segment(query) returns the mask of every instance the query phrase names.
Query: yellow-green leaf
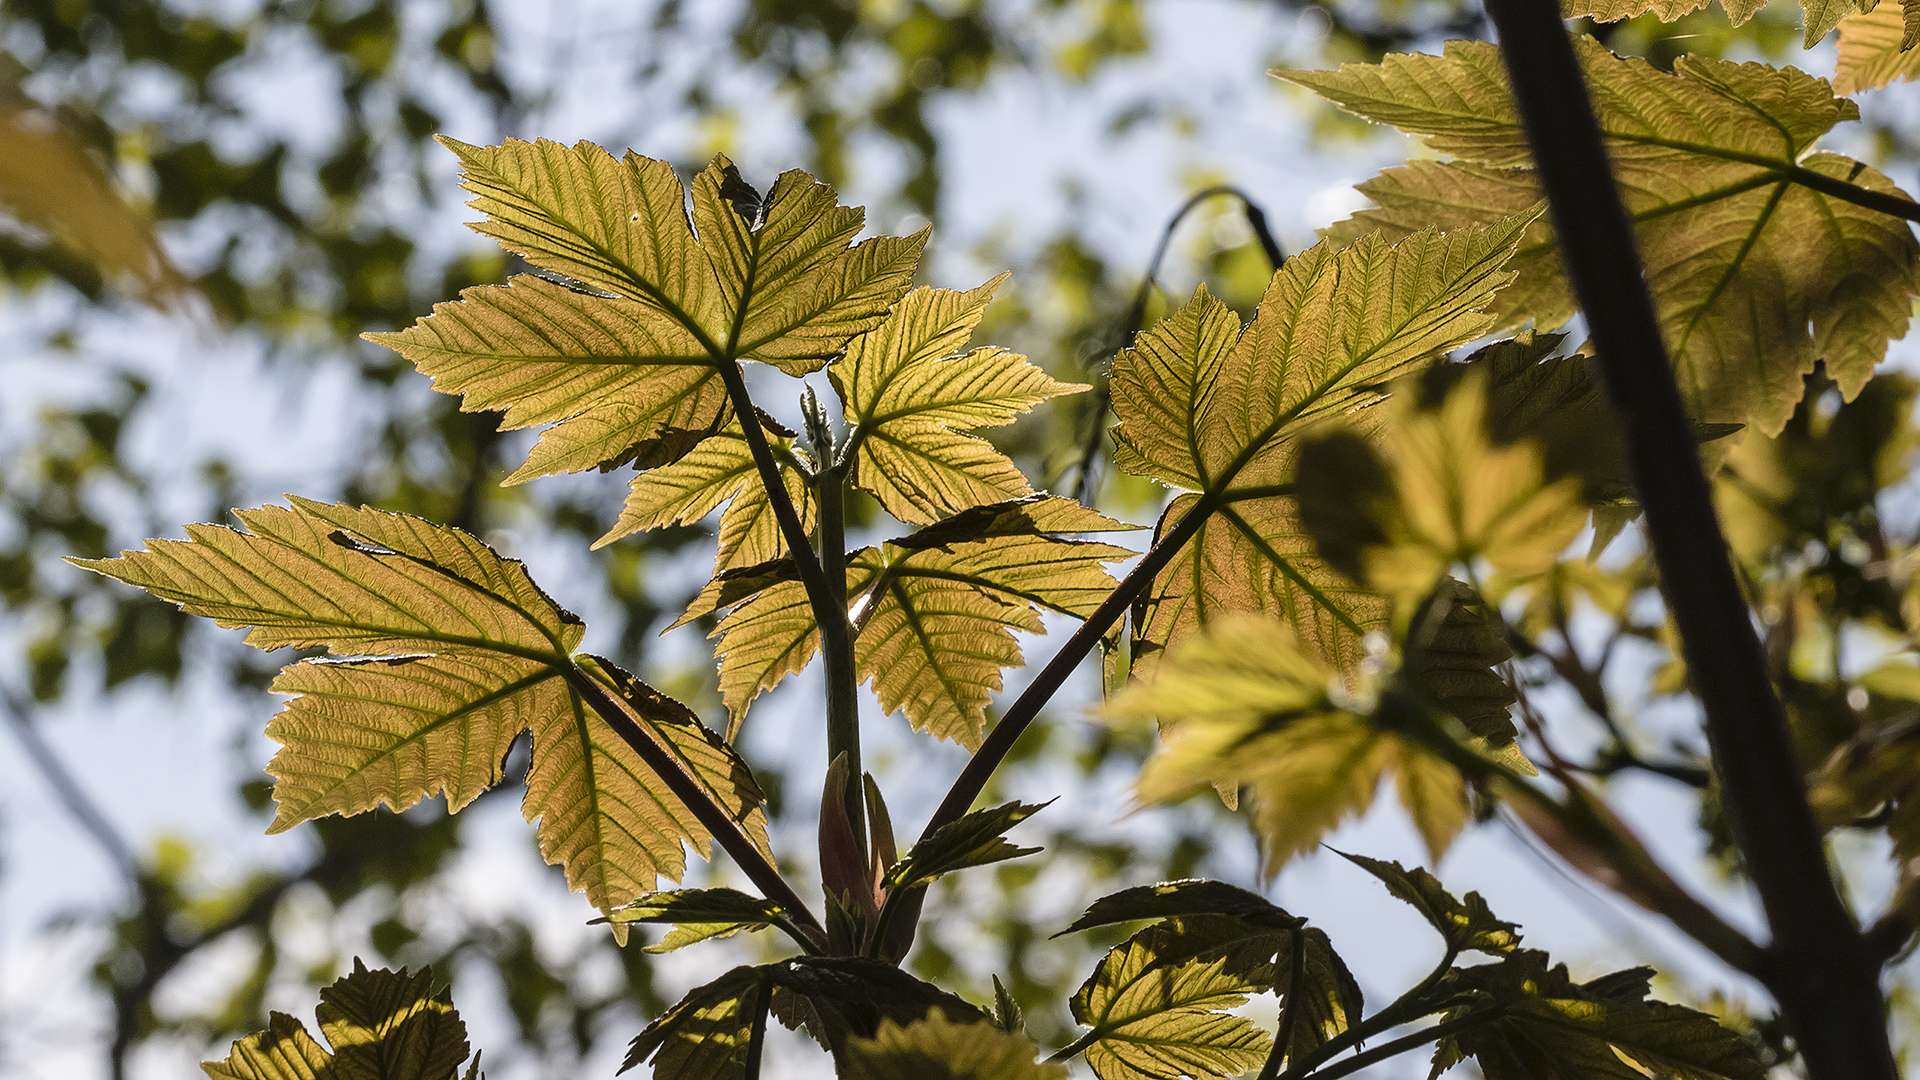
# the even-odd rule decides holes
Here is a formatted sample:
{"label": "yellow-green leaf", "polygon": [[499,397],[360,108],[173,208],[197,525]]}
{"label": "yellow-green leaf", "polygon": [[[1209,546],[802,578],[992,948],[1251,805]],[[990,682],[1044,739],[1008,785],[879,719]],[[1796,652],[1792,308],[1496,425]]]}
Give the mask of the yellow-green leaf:
{"label": "yellow-green leaf", "polygon": [[[598,548],[643,530],[698,521],[726,503],[720,521],[715,573],[777,559],[785,553],[785,544],[752,456],[737,419],[674,462],[642,472],[633,479],[619,519],[593,546]],[[777,430],[763,417],[761,422],[781,472],[782,482],[805,530],[813,530],[817,513],[806,477],[806,467],[790,434]]]}
{"label": "yellow-green leaf", "polygon": [[[871,681],[884,710],[902,710],[916,728],[977,748],[988,701],[1001,684],[1001,671],[1023,661],[1012,631],[1039,632],[1043,610],[1084,619],[1114,587],[1102,564],[1132,557],[1136,552],[1112,545],[1067,539],[1060,534],[1131,529],[1068,500],[1036,495],[973,509],[876,548],[863,548],[847,556],[849,609],[856,628],[855,665],[859,678]],[[818,648],[817,628],[805,593],[786,560],[723,573],[697,598],[682,621],[727,605],[737,605],[717,624],[723,697],[736,718],[757,694],[803,668]]]}
{"label": "yellow-green leaf", "polygon": [[933,1009],[925,1018],[903,1026],[891,1020],[883,1020],[873,1038],[850,1038],[846,1051],[847,1065],[840,1075],[847,1080],[1066,1080],[1069,1071],[1065,1064],[1043,1064],[1036,1061],[1039,1047],[1026,1035],[1002,1030],[990,1022],[958,1023],[948,1021],[943,1010]]}
{"label": "yellow-green leaf", "polygon": [[1422,831],[1436,861],[1469,818],[1464,780],[1453,767],[1374,725],[1360,712],[1366,705],[1336,694],[1339,676],[1322,661],[1303,650],[1285,625],[1268,619],[1240,617],[1220,621],[1183,644],[1144,681],[1134,683],[1108,703],[1108,714],[1120,719],[1157,719],[1166,742],[1143,770],[1137,792],[1145,803],[1171,802],[1201,783],[1252,789],[1253,825],[1260,836],[1264,870],[1271,874],[1296,855],[1308,851],[1343,820],[1367,811],[1383,778],[1397,773],[1402,804]]}
{"label": "yellow-green leaf", "polygon": [[649,1024],[632,1042],[621,1069],[622,1073],[652,1059],[655,1080],[731,1080],[744,1075],[753,1021],[769,988],[764,969],[743,966],[734,968],[714,980],[690,991],[680,1002]]}
{"label": "yellow-green leaf", "polygon": [[444,990],[434,993],[431,967],[415,975],[383,969],[371,971],[356,957],[353,972],[321,990],[316,1016],[332,1051],[321,1045],[297,1019],[275,1011],[268,1030],[236,1041],[226,1061],[203,1063],[203,1071],[217,1080],[448,1080],[469,1056],[465,1027]]}
{"label": "yellow-green leaf", "polygon": [[682,184],[667,164],[630,153],[619,161],[589,142],[570,147],[543,140],[480,148],[445,139],[464,164],[463,183],[487,219],[474,227],[538,267],[574,284],[522,275],[507,286],[472,289],[404,332],[368,336],[397,350],[470,410],[505,409],[505,428],[555,422],[511,482],[633,458],[639,446],[642,468],[670,463],[724,424],[729,406],[719,374],[723,366],[750,360],[771,363],[794,375],[818,369],[855,335],[876,326],[910,281],[926,236],[873,238],[849,248],[863,221],[862,211],[838,206],[833,190],[796,171],[782,175],[763,201],[722,157],[694,180],[690,223]]}
{"label": "yellow-green leaf", "polygon": [[1100,1080],[1161,1080],[1167,1076],[1232,1077],[1259,1066],[1272,1042],[1268,1036],[1244,1017],[1230,1014],[1250,996],[1273,988],[1273,959],[1292,932],[1270,927],[1251,927],[1233,918],[1202,915],[1168,920],[1143,930],[1110,952],[1070,1002],[1074,1018],[1091,1029],[1073,1045],[1085,1052],[1087,1063]]}
{"label": "yellow-green leaf", "polygon": [[[1487,227],[1416,233],[1395,246],[1370,236],[1344,248],[1325,241],[1289,260],[1273,276],[1253,323],[1242,332],[1232,312],[1205,292],[1147,332],[1113,362],[1116,464],[1126,471],[1195,492],[1174,501],[1161,528],[1195,508],[1210,515],[1197,536],[1161,575],[1134,614],[1136,666],[1191,633],[1216,613],[1260,611],[1289,619],[1305,645],[1345,668],[1358,663],[1362,632],[1384,618],[1384,607],[1316,559],[1299,523],[1290,485],[1298,435],[1315,422],[1378,402],[1380,383],[1413,364],[1483,333],[1493,321],[1480,311],[1512,276],[1501,268],[1531,216],[1524,214]],[[1366,295],[1366,304],[1339,303],[1344,295]]]}
{"label": "yellow-green leaf", "polygon": [[772,901],[748,895],[729,888],[657,891],[614,910],[599,920],[616,924],[645,923],[667,923],[673,927],[659,943],[643,948],[646,953],[665,953],[699,941],[729,936],[740,931],[764,929],[787,918],[786,910]]}
{"label": "yellow-green leaf", "polygon": [[1903,4],[1882,0],[1879,4],[1864,12],[1840,20],[1834,87],[1836,94],[1849,95],[1886,86],[1897,80],[1913,80],[1920,75],[1920,0]]}
{"label": "yellow-green leaf", "polygon": [[[1794,179],[1814,173],[1888,195],[1899,192],[1885,176],[1855,161],[1810,148],[1837,123],[1858,118],[1858,110],[1821,80],[1793,69],[1682,58],[1671,75],[1580,37],[1575,39],[1627,209],[1632,215],[1678,380],[1698,422],[1753,424],[1768,434],[1779,432],[1802,393],[1802,377],[1820,359],[1848,398],[1859,391],[1884,355],[1887,341],[1905,335],[1919,286],[1920,248],[1906,222],[1813,190]],[[1392,237],[1430,226],[1453,227],[1491,221],[1535,204],[1540,194],[1496,45],[1451,41],[1443,57],[1393,55],[1378,65],[1347,64],[1337,71],[1279,73],[1364,116],[1399,127],[1457,162],[1420,162],[1385,172],[1360,188],[1378,206],[1329,231],[1336,239],[1379,229]],[[1572,316],[1574,305],[1547,221],[1530,228],[1512,264],[1522,281],[1494,302],[1500,327],[1555,327]]]}
{"label": "yellow-green leaf", "polygon": [[883,324],[849,343],[846,358],[828,371],[854,430],[853,483],[874,494],[897,519],[916,524],[930,523],[972,507],[1027,495],[1033,490],[1014,464],[984,440],[963,433],[974,428],[1008,425],[1043,399],[1088,389],[1083,385],[1059,383],[1019,354],[991,347],[960,353],[1005,274],[972,291],[917,289],[901,299]]}
{"label": "yellow-green leaf", "polygon": [[146,551],[78,564],[143,588],[226,626],[250,626],[247,642],[261,648],[323,646],[350,659],[289,664],[272,688],[295,696],[267,729],[283,745],[269,766],[279,805],[272,832],[327,814],[354,814],[383,804],[397,811],[438,793],[457,811],[498,779],[505,749],[522,730],[533,732],[526,814],[538,818],[541,849],[603,911],[656,888],[658,876],[680,877],[687,843],[704,855],[711,837],[693,814],[580,697],[573,681],[599,677],[628,705],[634,720],[676,758],[761,847],[766,847],[762,798],[746,766],[683,706],[594,658],[571,656],[585,628],[534,584],[523,566],[461,531],[402,514],[295,499],[295,506],[236,512],[251,534],[216,526],[188,526],[189,541],[153,540]]}

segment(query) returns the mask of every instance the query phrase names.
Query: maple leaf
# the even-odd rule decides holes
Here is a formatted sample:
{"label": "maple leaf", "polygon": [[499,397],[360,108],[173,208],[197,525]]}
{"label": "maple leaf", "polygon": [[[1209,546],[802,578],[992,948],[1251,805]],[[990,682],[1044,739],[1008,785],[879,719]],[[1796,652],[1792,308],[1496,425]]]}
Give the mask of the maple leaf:
{"label": "maple leaf", "polygon": [[[1298,518],[1291,476],[1299,434],[1316,423],[1378,402],[1379,384],[1409,366],[1480,335],[1493,321],[1481,311],[1512,275],[1500,269],[1531,216],[1521,215],[1485,228],[1421,231],[1393,246],[1374,236],[1344,247],[1325,241],[1290,259],[1273,276],[1252,324],[1242,331],[1235,314],[1201,288],[1187,306],[1157,324],[1113,361],[1115,465],[1127,472],[1188,490],[1162,516],[1159,533],[1192,513],[1207,515],[1192,540],[1159,575],[1132,613],[1135,669],[1145,671],[1158,653],[1224,612],[1263,612],[1288,619],[1303,645],[1340,667],[1357,666],[1364,630],[1385,620],[1386,605],[1318,559]],[[1369,295],[1366,304],[1341,303],[1333,298],[1351,293]]]}
{"label": "maple leaf", "polygon": [[1370,722],[1363,701],[1335,699],[1336,672],[1298,644],[1288,627],[1274,620],[1243,616],[1219,621],[1184,643],[1146,680],[1136,682],[1108,702],[1108,714],[1119,719],[1158,719],[1166,741],[1142,771],[1137,793],[1145,803],[1171,802],[1202,782],[1229,789],[1250,785],[1265,872],[1271,874],[1296,855],[1309,850],[1344,819],[1367,811],[1383,778],[1394,774],[1400,801],[1422,833],[1436,862],[1469,817],[1464,779],[1453,766]]}
{"label": "maple leaf", "polygon": [[[715,573],[768,561],[784,555],[786,545],[744,434],[737,419],[672,463],[641,472],[632,481],[618,522],[592,545],[596,549],[639,531],[698,521],[725,504],[719,523]],[[782,483],[804,530],[812,531],[817,522],[817,511],[807,479],[811,464],[794,445],[793,435],[763,415],[760,420],[781,473]]]}
{"label": "maple leaf", "polygon": [[1836,94],[1847,95],[1886,86],[1897,80],[1912,81],[1920,76],[1920,0],[1910,0],[1903,4],[1882,0],[1878,5],[1840,20],[1834,87]]}
{"label": "maple leaf", "polygon": [[524,567],[463,532],[407,515],[294,499],[294,506],[235,512],[251,534],[213,525],[188,525],[189,541],[150,540],[148,550],[75,564],[127,582],[228,627],[250,626],[246,641],[258,648],[323,646],[344,659],[303,661],[285,667],[272,689],[294,695],[266,731],[283,745],[267,769],[276,779],[274,833],[323,815],[358,813],[382,805],[398,811],[439,793],[456,812],[498,780],[505,749],[522,730],[533,733],[525,813],[538,821],[541,852],[603,911],[628,901],[685,872],[685,845],[705,854],[712,840],[709,830],[581,696],[586,679],[603,685],[636,725],[763,849],[767,848],[762,797],[745,764],[685,707],[601,660],[572,654],[585,628],[534,584]]}
{"label": "maple leaf", "polygon": [[477,147],[441,138],[463,161],[463,184],[487,219],[472,226],[559,281],[524,274],[506,285],[474,287],[403,332],[365,335],[400,352],[444,392],[462,395],[465,411],[502,409],[505,429],[552,423],[510,483],[629,460],[643,469],[671,463],[726,425],[732,408],[721,372],[744,361],[765,362],[797,376],[820,368],[855,335],[877,325],[908,285],[927,236],[873,238],[849,247],[864,221],[862,211],[838,206],[832,189],[795,170],[782,175],[762,200],[722,156],[693,180],[691,220],[684,189],[668,164],[632,154],[618,160],[595,145],[509,140],[497,147]]}
{"label": "maple leaf", "polygon": [[431,966],[417,974],[369,969],[356,957],[353,972],[321,990],[316,1016],[331,1050],[316,1040],[299,1020],[279,1012],[272,1013],[268,1030],[236,1041],[225,1061],[203,1063],[203,1070],[216,1080],[447,1080],[469,1056],[466,1029],[444,990],[434,993]]}
{"label": "maple leaf", "polygon": [[[1854,104],[1835,97],[1825,82],[1796,70],[1682,58],[1669,75],[1638,59],[1618,58],[1587,37],[1574,38],[1626,207],[1636,221],[1641,253],[1680,385],[1696,421],[1753,424],[1768,435],[1779,432],[1802,393],[1802,377],[1821,359],[1847,398],[1857,394],[1884,355],[1887,341],[1905,334],[1919,287],[1920,248],[1906,222],[1807,186],[1840,182],[1883,195],[1900,195],[1889,179],[1859,162],[1810,149],[1834,124],[1859,118]],[[1377,206],[1328,230],[1333,239],[1379,230],[1392,237],[1437,224],[1448,227],[1491,221],[1535,204],[1540,193],[1496,45],[1450,41],[1443,56],[1395,55],[1376,65],[1345,64],[1337,72],[1277,72],[1362,116],[1399,127],[1457,161],[1414,163],[1387,171],[1359,187]],[[1575,306],[1546,220],[1532,226],[1510,266],[1522,279],[1493,302],[1499,327],[1558,326],[1573,316]]]}
{"label": "maple leaf", "polygon": [[1478,892],[1469,892],[1463,901],[1447,892],[1431,874],[1418,867],[1408,869],[1398,863],[1339,852],[1342,856],[1378,878],[1391,894],[1412,906],[1446,939],[1450,948],[1456,951],[1478,951],[1490,956],[1505,955],[1517,948],[1520,938],[1515,924],[1495,918]]}
{"label": "maple leaf", "polygon": [[[857,632],[854,641],[856,675],[871,682],[884,710],[903,710],[914,727],[973,748],[979,745],[987,704],[1001,683],[1000,671],[1023,661],[1012,631],[1040,632],[1042,610],[1084,619],[1115,586],[1102,564],[1132,557],[1136,552],[1113,545],[1067,539],[1063,534],[1131,529],[1069,500],[1035,495],[973,509],[894,541],[850,553],[847,558],[849,610]],[[788,559],[719,575],[695,600],[678,624],[731,605],[712,633],[719,641],[722,696],[735,716],[741,715],[754,696],[804,667],[818,649],[818,633],[809,602]]]}
{"label": "maple leaf", "polygon": [[1013,463],[984,440],[963,433],[972,428],[1007,425],[1043,399],[1089,389],[1084,385],[1060,383],[1020,355],[993,346],[960,353],[998,286],[1007,278],[1004,274],[973,290],[916,289],[902,298],[882,325],[850,341],[845,358],[828,371],[851,425],[852,483],[874,494],[888,512],[906,523],[927,524],[973,507],[1031,494],[1031,486]]}

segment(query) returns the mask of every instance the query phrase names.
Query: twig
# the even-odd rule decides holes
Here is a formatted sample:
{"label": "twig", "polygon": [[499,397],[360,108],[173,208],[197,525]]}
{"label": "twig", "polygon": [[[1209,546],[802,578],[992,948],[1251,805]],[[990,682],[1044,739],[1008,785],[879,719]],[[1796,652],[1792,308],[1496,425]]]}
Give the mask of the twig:
{"label": "twig", "polygon": [[1645,511],[1648,534],[1699,699],[1735,833],[1775,936],[1761,977],[1775,995],[1815,1080],[1893,1080],[1898,1075],[1887,1037],[1877,968],[1829,875],[1819,830],[1805,801],[1783,709],[1768,680],[1765,660],[1731,566],[1698,458],[1693,430],[1670,368],[1661,329],[1592,108],[1558,5],[1551,0],[1488,0],[1516,99],[1553,214],[1560,249],[1595,342],[1609,395],[1625,422],[1635,483]]}

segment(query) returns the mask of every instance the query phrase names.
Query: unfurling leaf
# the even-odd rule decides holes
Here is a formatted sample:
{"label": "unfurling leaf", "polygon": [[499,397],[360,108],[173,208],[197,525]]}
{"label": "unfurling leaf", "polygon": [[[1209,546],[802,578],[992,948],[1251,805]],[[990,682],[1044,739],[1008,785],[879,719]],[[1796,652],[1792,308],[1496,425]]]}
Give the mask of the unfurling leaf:
{"label": "unfurling leaf", "polygon": [[1335,697],[1336,673],[1302,649],[1284,624],[1241,617],[1218,622],[1183,645],[1145,681],[1134,683],[1108,703],[1110,716],[1159,720],[1166,742],[1144,768],[1137,792],[1146,803],[1169,802],[1201,783],[1252,788],[1253,826],[1260,837],[1264,871],[1270,874],[1298,854],[1312,849],[1329,830],[1370,807],[1382,779],[1394,773],[1402,804],[1420,828],[1436,861],[1469,819],[1465,779],[1450,764],[1370,722],[1364,703]]}
{"label": "unfurling leaf", "polygon": [[926,236],[879,237],[848,247],[862,226],[862,211],[838,206],[833,190],[796,171],[783,174],[763,199],[732,198],[750,192],[730,163],[719,157],[693,182],[691,223],[681,183],[668,164],[631,154],[617,160],[595,145],[509,140],[499,147],[477,147],[442,139],[463,161],[463,184],[486,219],[473,227],[543,271],[583,287],[522,275],[504,287],[474,287],[404,332],[367,336],[396,349],[469,410],[503,409],[506,429],[554,423],[510,482],[632,458],[642,446],[641,468],[670,464],[724,426],[732,410],[720,374],[722,366],[757,360],[799,375],[819,368],[854,336],[877,325],[909,284]]}
{"label": "unfurling leaf", "polygon": [[226,1061],[205,1063],[202,1070],[217,1080],[451,1080],[469,1053],[466,1031],[446,992],[433,993],[431,967],[417,974],[368,969],[356,958],[353,972],[321,990],[316,1015],[331,1052],[314,1039],[297,1019],[275,1011],[268,1030],[236,1041]]}
{"label": "unfurling leaf", "polygon": [[[1794,179],[1812,174],[1884,194],[1898,194],[1889,179],[1861,163],[1809,148],[1836,123],[1859,118],[1852,103],[1834,97],[1826,83],[1796,70],[1681,58],[1669,75],[1640,60],[1616,57],[1589,37],[1574,38],[1628,212],[1637,220],[1640,249],[1678,379],[1696,421],[1751,424],[1768,434],[1779,432],[1802,392],[1802,377],[1821,359],[1847,398],[1859,392],[1883,357],[1887,341],[1905,335],[1920,286],[1920,247],[1905,221],[1808,188]],[[1280,73],[1355,112],[1421,137],[1431,148],[1459,159],[1449,163],[1423,161],[1387,171],[1359,188],[1378,205],[1329,231],[1335,239],[1380,230],[1389,236],[1496,220],[1537,203],[1539,190],[1496,45],[1450,41],[1444,57],[1396,54],[1378,65],[1348,64],[1334,72]],[[1521,279],[1493,302],[1499,327],[1564,325],[1576,308],[1545,220],[1530,228],[1510,266]]]}
{"label": "unfurling leaf", "polygon": [[1886,86],[1897,80],[1912,80],[1920,76],[1920,0],[1906,0],[1905,4],[1889,0],[1881,0],[1876,7],[1842,19],[1839,24],[1838,56],[1835,69],[1834,89],[1837,94],[1849,95]]}
{"label": "unfurling leaf", "polygon": [[973,812],[943,826],[913,846],[905,857],[888,869],[883,880],[888,892],[895,892],[924,887],[947,873],[1035,853],[1041,849],[1019,847],[1006,841],[1004,833],[1046,805],[1011,802],[995,808]]}
{"label": "unfurling leaf", "polygon": [[783,921],[788,913],[779,904],[727,888],[657,891],[615,910],[594,922],[629,923],[667,923],[674,927],[659,943],[645,948],[645,952],[664,953],[702,940],[728,936],[743,930],[759,930]]}
{"label": "unfurling leaf", "polygon": [[[1378,403],[1381,383],[1412,365],[1482,334],[1493,322],[1482,310],[1513,276],[1501,268],[1533,215],[1527,212],[1484,228],[1420,232],[1393,246],[1374,236],[1346,248],[1326,241],[1291,259],[1273,276],[1253,323],[1243,331],[1235,314],[1201,289],[1192,302],[1142,335],[1113,362],[1115,464],[1122,470],[1192,492],[1175,499],[1161,519],[1160,533],[1189,512],[1208,515],[1194,538],[1159,576],[1133,613],[1135,666],[1142,671],[1163,651],[1220,614],[1258,612],[1289,620],[1303,647],[1345,670],[1358,666],[1364,631],[1385,621],[1385,605],[1316,558],[1299,519],[1291,485],[1298,437],[1314,423]],[[1370,295],[1365,305],[1335,302],[1349,290]]]}
{"label": "unfurling leaf", "polygon": [[[871,682],[884,710],[903,710],[915,728],[977,748],[988,702],[1001,683],[1000,670],[1022,662],[1012,631],[1040,632],[1042,610],[1085,618],[1115,585],[1102,564],[1132,557],[1136,552],[1112,545],[1067,539],[1063,534],[1130,529],[1069,500],[1036,495],[973,509],[899,539],[847,556],[849,609],[856,627],[855,663],[858,676]],[[722,694],[734,716],[740,715],[755,696],[806,665],[818,648],[817,630],[807,597],[787,559],[722,574],[693,602],[682,623],[723,606],[735,605],[713,631],[720,640]]]}
{"label": "unfurling leaf", "polygon": [[1085,386],[1057,382],[1022,356],[999,348],[982,348],[959,354],[1004,275],[968,292],[922,288],[905,295],[879,327],[852,340],[845,358],[828,370],[853,429],[854,452],[852,478],[855,485],[874,494],[889,513],[906,522],[924,525],[976,506],[1028,495],[1033,490],[1013,462],[967,430],[1008,424],[1046,398],[1086,390]]}
{"label": "unfurling leaf", "polygon": [[1031,1038],[985,1023],[952,1023],[941,1009],[931,1010],[924,1019],[904,1025],[885,1019],[872,1038],[853,1037],[848,1044],[843,1080],[1066,1080],[1068,1069],[1066,1065],[1037,1063],[1038,1048]]}
{"label": "unfurling leaf", "polygon": [[1469,892],[1463,901],[1448,893],[1430,873],[1418,867],[1407,869],[1398,863],[1338,852],[1380,880],[1391,894],[1414,907],[1443,937],[1454,951],[1478,951],[1491,956],[1505,955],[1517,948],[1520,938],[1516,924],[1495,918],[1478,892]]}
{"label": "unfurling leaf", "polygon": [[354,814],[382,805],[398,811],[438,793],[457,811],[498,779],[504,751],[521,731],[533,732],[525,813],[539,819],[540,850],[604,911],[654,890],[660,877],[680,877],[688,843],[704,855],[712,838],[689,809],[580,695],[581,680],[596,679],[612,690],[638,726],[674,757],[762,849],[766,844],[762,797],[744,763],[687,709],[607,663],[571,655],[584,626],[540,591],[518,561],[502,558],[471,535],[401,514],[294,499],[295,506],[236,512],[251,534],[209,525],[188,526],[189,541],[152,540],[147,551],[76,564],[118,578],[229,627],[250,626],[247,642],[261,648],[322,646],[347,659],[302,661],[284,669],[272,688],[294,696],[267,729],[282,746],[270,765],[278,806],[273,832],[328,814]]}

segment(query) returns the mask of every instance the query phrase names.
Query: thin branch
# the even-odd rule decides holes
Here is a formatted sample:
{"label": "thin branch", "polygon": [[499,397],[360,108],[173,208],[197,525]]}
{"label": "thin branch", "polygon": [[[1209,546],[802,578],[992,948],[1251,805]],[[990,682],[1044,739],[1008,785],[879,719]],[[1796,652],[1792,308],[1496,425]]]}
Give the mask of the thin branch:
{"label": "thin branch", "polygon": [[1468,1013],[1454,1019],[1385,1043],[1311,1074],[1317,1080],[1333,1080],[1420,1046],[1497,1019],[1504,1013],[1504,1009],[1496,1007]]}
{"label": "thin branch", "polygon": [[1548,195],[1561,251],[1588,323],[1611,399],[1625,421],[1633,473],[1646,517],[1648,533],[1695,688],[1704,708],[1714,759],[1740,847],[1774,933],[1762,979],[1773,992],[1815,1080],[1893,1080],[1898,1075],[1886,1033],[1878,967],[1835,889],[1790,739],[1784,709],[1771,687],[1761,646],[1733,572],[1698,457],[1694,432],[1669,365],[1663,335],[1578,63],[1555,0],[1487,0],[1541,181]]}
{"label": "thin branch", "polygon": [[82,787],[29,717],[25,704],[13,693],[5,693],[3,707],[10,727],[26,755],[72,818],[101,848],[132,888],[138,890],[142,875],[139,861],[129,844]]}
{"label": "thin branch", "polygon": [[687,807],[767,898],[787,909],[802,930],[817,937],[816,944],[824,948],[825,933],[814,915],[741,827],[651,730],[639,724],[622,704],[601,682],[571,665],[564,673],[570,687],[595,710]]}
{"label": "thin branch", "polygon": [[868,862],[866,819],[860,734],[858,687],[853,648],[854,631],[847,617],[844,500],[846,475],[839,465],[824,470],[814,477],[819,516],[820,558],[830,604],[839,617],[820,620],[820,647],[825,675],[827,715],[826,730],[827,760],[832,762],[845,754],[849,778],[843,799],[861,864]]}
{"label": "thin branch", "polygon": [[1163,535],[1059,649],[1010,706],[962,771],[922,832],[921,841],[966,813],[1025,729],[1107,631],[1214,512],[1215,503],[1203,496]]}
{"label": "thin branch", "polygon": [[[1242,190],[1230,185],[1213,185],[1192,194],[1171,217],[1163,229],[1147,268],[1122,321],[1122,331],[1116,344],[1099,352],[1097,356],[1110,356],[1131,346],[1144,326],[1146,309],[1162,263],[1174,232],[1188,214],[1208,199],[1225,195],[1240,199],[1246,219],[1273,268],[1277,270],[1287,256],[1271,232],[1263,209]],[[1104,444],[1106,415],[1111,403],[1111,389],[1103,384],[1097,396],[1090,430],[1075,473],[1075,499],[1084,503],[1092,501],[1091,481],[1093,466]]]}

